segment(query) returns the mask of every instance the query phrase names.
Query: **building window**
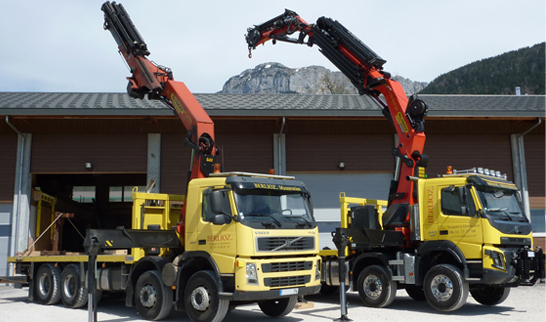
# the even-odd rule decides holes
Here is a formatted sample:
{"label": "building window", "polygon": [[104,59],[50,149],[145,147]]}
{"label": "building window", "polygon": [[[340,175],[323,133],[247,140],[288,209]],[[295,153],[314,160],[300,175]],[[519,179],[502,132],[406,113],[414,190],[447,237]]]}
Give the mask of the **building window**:
{"label": "building window", "polygon": [[74,186],[73,188],[72,199],[73,200],[79,203],[91,203],[95,200],[96,196],[96,187],[94,186]]}
{"label": "building window", "polygon": [[[113,186],[109,187],[109,202],[132,202],[132,194],[133,186]],[[145,187],[143,186],[137,186],[138,190],[138,191],[143,192],[145,191]]]}

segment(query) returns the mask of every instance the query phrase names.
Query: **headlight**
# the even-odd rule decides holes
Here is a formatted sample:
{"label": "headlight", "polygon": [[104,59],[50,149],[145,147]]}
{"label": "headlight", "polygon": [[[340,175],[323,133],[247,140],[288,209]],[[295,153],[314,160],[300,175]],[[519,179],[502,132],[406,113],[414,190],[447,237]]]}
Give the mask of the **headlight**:
{"label": "headlight", "polygon": [[259,285],[258,280],[256,264],[254,263],[247,263],[246,266],[246,272],[247,284],[252,285]]}
{"label": "headlight", "polygon": [[492,266],[499,269],[506,270],[504,254],[503,253],[491,250],[486,250],[485,253],[490,256],[490,257],[493,261],[493,265]]}
{"label": "headlight", "polygon": [[317,260],[316,267],[315,276],[315,280],[320,280],[321,278],[321,274],[320,270],[321,264],[320,260]]}

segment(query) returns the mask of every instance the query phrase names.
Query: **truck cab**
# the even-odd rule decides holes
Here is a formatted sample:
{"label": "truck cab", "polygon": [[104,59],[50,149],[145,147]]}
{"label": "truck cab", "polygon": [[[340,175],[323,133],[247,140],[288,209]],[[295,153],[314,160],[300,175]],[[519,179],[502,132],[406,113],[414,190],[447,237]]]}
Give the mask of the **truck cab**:
{"label": "truck cab", "polygon": [[237,172],[213,174],[208,178],[195,179],[190,182],[188,192],[184,245],[186,253],[207,254],[213,259],[224,284],[224,292],[229,292],[232,300],[268,299],[286,295],[304,295],[316,293],[320,284],[320,265],[318,231],[313,215],[310,195],[303,183],[291,177],[263,175]]}
{"label": "truck cab", "polygon": [[424,243],[442,241],[453,245],[453,249],[461,253],[468,267],[468,280],[474,283],[499,284],[510,286],[529,283],[531,276],[518,264],[520,259],[534,258],[531,224],[524,214],[521,204],[521,196],[515,185],[498,172],[481,168],[472,169],[445,174],[438,178],[419,180],[419,196],[420,202],[419,213],[420,241]]}

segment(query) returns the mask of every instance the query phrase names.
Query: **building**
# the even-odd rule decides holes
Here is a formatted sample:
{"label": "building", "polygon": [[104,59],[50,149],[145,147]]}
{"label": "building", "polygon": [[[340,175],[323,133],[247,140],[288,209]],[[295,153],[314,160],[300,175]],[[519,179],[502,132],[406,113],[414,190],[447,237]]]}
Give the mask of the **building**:
{"label": "building", "polygon": [[[67,250],[83,251],[76,229],[83,233],[90,223],[110,228],[130,223],[130,191],[135,185],[143,189],[151,179],[155,180],[154,191],[183,195],[190,166],[190,148],[183,144],[186,131],[171,110],[158,101],[136,100],[123,93],[40,93],[2,92],[0,96],[0,172],[2,179],[0,183],[0,276],[9,271],[5,257],[27,249],[51,222],[51,213],[43,213],[37,202],[40,192],[56,197],[56,210],[75,213],[74,226],[64,224],[63,229]],[[396,160],[391,152],[396,140],[394,128],[382,115],[379,106],[367,96],[347,95],[259,94],[195,94],[196,98],[207,111],[215,123],[217,145],[222,149],[220,157],[225,171],[267,172],[273,167],[277,174],[293,175],[305,182],[312,193],[316,219],[320,222],[321,245],[333,246],[329,232],[339,224],[339,193],[374,199],[386,199]],[[535,232],[535,244],[544,246],[545,230],[545,96],[435,95],[421,95],[430,108],[425,125],[427,140],[425,151],[430,159],[427,171],[429,176],[444,173],[447,165],[463,170],[479,166],[502,171],[521,188]],[[39,243],[49,243],[52,237],[47,232]]]}

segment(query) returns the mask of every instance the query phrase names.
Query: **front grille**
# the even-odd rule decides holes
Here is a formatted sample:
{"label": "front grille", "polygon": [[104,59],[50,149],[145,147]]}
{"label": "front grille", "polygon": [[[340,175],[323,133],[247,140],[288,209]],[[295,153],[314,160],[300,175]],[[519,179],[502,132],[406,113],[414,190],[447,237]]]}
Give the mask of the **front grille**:
{"label": "front grille", "polygon": [[285,277],[269,278],[265,278],[264,281],[265,286],[273,288],[280,287],[286,287],[290,286],[303,285],[310,282],[311,276],[309,275],[304,275],[302,276],[291,276]]}
{"label": "front grille", "polygon": [[257,247],[258,251],[297,251],[314,250],[315,246],[315,242],[314,237],[261,237],[257,239]]}
{"label": "front grille", "polygon": [[299,261],[297,262],[286,262],[276,263],[262,264],[262,270],[264,273],[281,272],[296,271],[311,270],[313,265],[312,261]]}

